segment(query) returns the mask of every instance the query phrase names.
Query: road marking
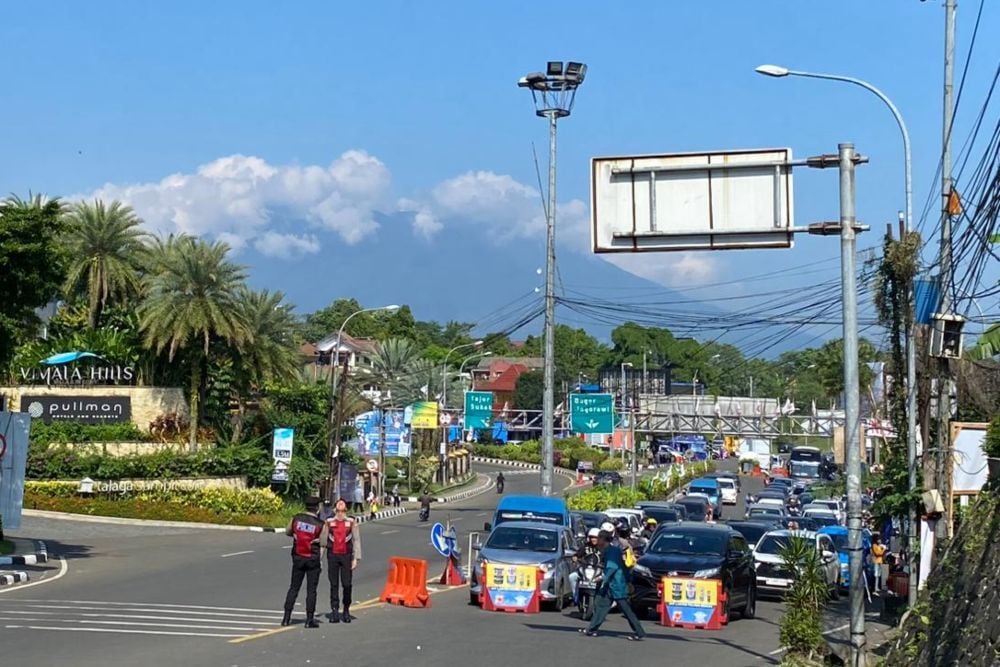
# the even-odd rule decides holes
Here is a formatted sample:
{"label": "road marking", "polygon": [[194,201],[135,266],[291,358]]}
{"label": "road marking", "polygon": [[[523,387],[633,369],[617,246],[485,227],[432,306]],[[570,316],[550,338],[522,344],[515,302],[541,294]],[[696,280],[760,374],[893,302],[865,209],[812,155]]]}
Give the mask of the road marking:
{"label": "road marking", "polygon": [[[175,628],[204,629],[228,630],[245,632],[249,630],[266,630],[269,628],[259,627],[253,627],[249,628],[215,625],[172,623],[160,623],[117,621],[85,620],[61,618],[60,621],[85,625],[137,626]],[[54,619],[46,618],[39,618],[7,617],[0,615],[0,620],[5,621],[32,622],[50,622]]]}
{"label": "road marking", "polygon": [[[274,622],[272,619],[238,620],[228,618],[222,619],[210,619],[168,616],[120,613],[120,614],[75,613],[78,616],[88,618],[118,618],[197,622],[203,623],[215,620],[233,624],[254,626]],[[25,611],[0,608],[0,614],[17,614],[33,616],[57,616],[65,620],[68,610],[63,609],[59,612],[45,611]],[[215,616],[239,616],[254,617],[242,614],[211,614]],[[78,607],[75,609],[98,609],[93,607]],[[142,611],[154,611],[152,610],[138,610]]]}
{"label": "road marking", "polygon": [[293,545],[288,545],[280,547],[283,549],[291,549]]}
{"label": "road marking", "polygon": [[254,553],[253,550],[248,550],[246,551],[242,551],[226,554],[219,556],[222,558],[226,558],[234,556],[249,554]]}
{"label": "road marking", "polygon": [[[824,632],[821,634],[826,635],[841,631],[850,627],[850,624],[845,624]],[[786,647],[782,647],[771,652],[767,655],[777,655],[786,651]]]}
{"label": "road marking", "polygon": [[27,625],[6,625],[5,628],[10,629],[22,629],[79,632],[117,633],[130,634],[161,635],[175,636],[224,638],[229,637],[239,637],[242,635],[214,633],[200,633],[146,630],[102,628],[81,628]]}
{"label": "road marking", "polygon": [[383,531],[379,534],[384,535],[385,535],[397,533],[400,531],[398,530],[386,530],[388,531]]}
{"label": "road marking", "polygon": [[490,513],[488,512],[480,512],[475,515],[477,516],[486,516]]}
{"label": "road marking", "polygon": [[14,591],[19,591],[24,589],[30,587],[53,582],[63,577],[68,571],[68,562],[61,556],[59,556],[60,562],[60,570],[54,577],[42,579],[35,582],[16,585],[9,588],[4,588],[0,589],[0,594],[7,593]]}
{"label": "road marking", "polygon": [[258,633],[243,636],[229,640],[228,643],[235,644],[241,643],[274,635],[291,630],[296,629],[296,626],[284,626]]}
{"label": "road marking", "polygon": [[452,523],[464,520],[464,517],[459,517],[448,520]]}
{"label": "road marking", "polygon": [[154,607],[180,609],[192,609],[224,611],[262,612],[260,613],[280,616],[283,612],[272,609],[246,608],[240,608],[213,606],[142,602],[120,602],[85,600],[59,600],[37,599],[19,599],[18,602],[37,603],[58,603],[80,605],[103,605],[126,606]]}

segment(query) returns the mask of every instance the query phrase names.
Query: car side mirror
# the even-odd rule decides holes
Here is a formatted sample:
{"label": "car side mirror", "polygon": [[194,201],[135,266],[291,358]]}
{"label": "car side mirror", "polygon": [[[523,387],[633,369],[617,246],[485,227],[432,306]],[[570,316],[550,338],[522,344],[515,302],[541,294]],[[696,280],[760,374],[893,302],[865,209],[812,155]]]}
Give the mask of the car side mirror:
{"label": "car side mirror", "polygon": [[484,525],[484,531],[488,532],[492,530],[492,527],[490,523],[489,522],[485,522]]}
{"label": "car side mirror", "polygon": [[822,555],[823,559],[827,561],[831,560],[836,557],[835,556],[834,552],[826,550],[825,549],[822,553]]}
{"label": "car side mirror", "polygon": [[472,550],[477,552],[481,550],[483,545],[480,543],[474,543],[472,546]]}

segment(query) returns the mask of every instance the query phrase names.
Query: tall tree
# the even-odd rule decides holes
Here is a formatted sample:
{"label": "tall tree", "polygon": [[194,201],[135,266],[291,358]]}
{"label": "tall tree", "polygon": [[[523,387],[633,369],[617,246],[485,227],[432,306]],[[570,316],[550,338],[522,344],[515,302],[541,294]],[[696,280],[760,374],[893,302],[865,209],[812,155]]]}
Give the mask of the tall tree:
{"label": "tall tree", "polygon": [[33,311],[56,299],[65,277],[66,253],[60,240],[65,230],[62,205],[58,199],[47,199],[38,194],[23,200],[15,196],[0,202],[0,363],[7,363],[13,354],[16,344],[25,337],[25,332],[33,332],[39,322]]}
{"label": "tall tree", "polygon": [[189,356],[191,417],[190,444],[192,449],[197,448],[197,430],[199,422],[199,402],[210,345],[213,339],[220,339],[236,345],[250,342],[250,331],[237,295],[245,277],[245,268],[228,261],[229,246],[220,242],[212,243],[186,236],[170,238],[156,245],[156,254],[151,264],[154,270],[146,279],[146,298],[140,307],[141,324],[146,343],[159,353],[166,351],[171,361],[180,350]]}
{"label": "tall tree", "polygon": [[102,201],[96,199],[93,203],[83,202],[76,204],[67,215],[68,231],[67,245],[70,252],[70,263],[64,289],[67,295],[80,291],[86,293],[89,306],[89,324],[92,329],[97,328],[101,314],[111,299],[120,300],[123,305],[140,290],[139,266],[146,248],[144,241],[148,235],[139,228],[142,222],[129,207],[116,200],[107,205]]}

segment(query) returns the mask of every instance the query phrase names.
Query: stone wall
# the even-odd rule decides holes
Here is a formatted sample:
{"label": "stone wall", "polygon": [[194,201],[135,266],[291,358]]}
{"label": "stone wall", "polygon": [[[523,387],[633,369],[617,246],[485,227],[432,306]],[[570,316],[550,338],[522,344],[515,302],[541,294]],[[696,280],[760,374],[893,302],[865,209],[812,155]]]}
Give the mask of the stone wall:
{"label": "stone wall", "polygon": [[[74,451],[83,454],[99,454],[113,458],[126,456],[152,454],[167,450],[184,453],[191,451],[188,443],[166,442],[108,442],[106,443],[70,443],[66,446],[72,447]],[[199,444],[199,449],[203,449],[212,445]]]}
{"label": "stone wall", "polygon": [[180,388],[125,386],[30,386],[0,387],[0,394],[8,399],[10,409],[17,411],[21,409],[21,395],[40,396],[70,396],[83,398],[107,396],[114,397],[129,397],[131,405],[131,420],[141,430],[148,431],[151,422],[161,415],[175,413],[187,420],[190,416],[184,390]]}

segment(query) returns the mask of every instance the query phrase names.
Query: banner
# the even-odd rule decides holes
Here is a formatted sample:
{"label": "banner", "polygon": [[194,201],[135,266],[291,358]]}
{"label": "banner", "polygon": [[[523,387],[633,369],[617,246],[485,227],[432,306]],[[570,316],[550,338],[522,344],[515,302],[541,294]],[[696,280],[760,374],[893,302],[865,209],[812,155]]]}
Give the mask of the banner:
{"label": "banner", "polygon": [[681,577],[662,577],[663,625],[685,625],[705,627],[716,629],[721,626],[719,593],[722,583],[714,579],[700,579]]}
{"label": "banner", "polygon": [[416,429],[434,429],[439,426],[438,409],[438,403],[431,401],[415,402],[412,406],[411,428]]}
{"label": "banner", "polygon": [[24,481],[31,419],[26,413],[0,412],[0,515],[5,530],[16,530],[20,528],[23,502]]}
{"label": "banner", "polygon": [[273,431],[272,454],[273,462],[274,466],[272,474],[272,481],[277,482],[288,482],[288,469],[291,463],[292,458],[294,435],[294,429],[290,428],[277,428]]}
{"label": "banner", "polygon": [[488,610],[513,610],[531,612],[538,612],[538,568],[534,565],[510,565],[486,563],[484,573],[483,591],[485,596],[484,608]]}
{"label": "banner", "polygon": [[357,466],[353,464],[340,463],[339,468],[339,496],[347,501],[349,506],[355,500],[355,490],[358,483],[358,473]]}
{"label": "banner", "polygon": [[[354,425],[357,433],[356,450],[363,456],[377,456],[384,445],[384,452],[386,456],[409,456],[410,446],[410,433],[404,422],[404,412],[399,410],[388,410],[384,411],[370,411],[357,416],[354,420]],[[386,442],[382,443],[382,432],[384,428]],[[380,428],[380,417],[383,423]]]}

